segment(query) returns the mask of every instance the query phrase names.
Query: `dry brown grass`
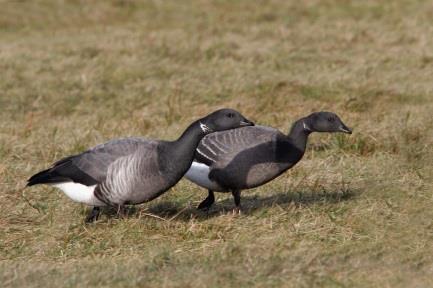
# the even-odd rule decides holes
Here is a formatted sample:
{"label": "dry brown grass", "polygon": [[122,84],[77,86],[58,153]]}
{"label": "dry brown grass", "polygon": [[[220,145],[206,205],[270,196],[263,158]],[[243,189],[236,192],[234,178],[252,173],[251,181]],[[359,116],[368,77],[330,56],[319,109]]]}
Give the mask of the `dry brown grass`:
{"label": "dry brown grass", "polygon": [[[433,101],[433,5],[428,1],[235,1],[78,1],[32,1],[2,2],[0,16],[0,204],[0,281],[3,287],[150,286],[179,287],[227,286],[346,287],[433,287],[432,117]],[[96,225],[82,225],[86,208],[71,202],[62,194],[48,187],[22,188],[30,175],[59,158],[115,137],[139,135],[162,139],[173,139],[194,119],[218,107],[235,107],[259,123],[273,126],[286,131],[292,121],[313,111],[325,109],[337,112],[356,131],[352,136],[332,135],[312,135],[306,157],[293,169],[269,184],[243,193],[244,216],[234,218],[229,214],[233,200],[227,195],[218,195],[218,202],[207,216],[194,208],[205,195],[204,190],[184,181],[155,201],[138,206],[127,220],[104,216]]]}

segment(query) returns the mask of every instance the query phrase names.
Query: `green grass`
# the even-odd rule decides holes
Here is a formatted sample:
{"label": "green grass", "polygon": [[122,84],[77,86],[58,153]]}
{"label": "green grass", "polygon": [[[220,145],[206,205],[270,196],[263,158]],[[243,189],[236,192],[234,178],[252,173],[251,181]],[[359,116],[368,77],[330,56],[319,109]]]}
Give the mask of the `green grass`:
{"label": "green grass", "polygon": [[[4,2],[0,12],[0,278],[3,287],[75,287],[79,286],[120,287],[259,287],[274,286],[297,287],[433,287],[433,257],[433,141],[431,112],[433,108],[433,9],[429,1],[142,1],[53,1]],[[160,139],[175,139],[192,120],[220,107],[234,107],[256,122],[286,131],[294,120],[319,109],[337,112],[347,125],[354,128],[354,135],[312,135],[305,158],[294,168],[267,185],[243,193],[244,214],[238,217],[230,215],[233,204],[230,195],[218,194],[216,204],[207,215],[194,209],[207,193],[184,180],[157,200],[135,207],[127,219],[118,219],[108,211],[94,226],[82,224],[87,208],[70,201],[55,189],[41,186],[22,190],[28,177],[63,156],[78,152],[112,138],[137,135]]]}

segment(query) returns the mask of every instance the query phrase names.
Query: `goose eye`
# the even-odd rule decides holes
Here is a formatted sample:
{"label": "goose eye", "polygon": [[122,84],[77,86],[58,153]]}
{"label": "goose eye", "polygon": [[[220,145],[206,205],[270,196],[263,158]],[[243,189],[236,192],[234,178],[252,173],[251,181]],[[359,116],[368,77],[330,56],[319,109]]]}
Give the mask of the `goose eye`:
{"label": "goose eye", "polygon": [[334,122],[335,120],[335,118],[331,117],[329,117],[328,120],[330,122]]}
{"label": "goose eye", "polygon": [[234,117],[234,114],[233,113],[229,113],[228,112],[227,117],[232,118]]}

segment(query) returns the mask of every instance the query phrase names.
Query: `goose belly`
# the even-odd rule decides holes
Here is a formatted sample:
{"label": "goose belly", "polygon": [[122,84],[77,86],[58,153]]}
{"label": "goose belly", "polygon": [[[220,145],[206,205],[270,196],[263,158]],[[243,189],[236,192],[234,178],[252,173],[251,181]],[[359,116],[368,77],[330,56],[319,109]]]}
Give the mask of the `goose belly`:
{"label": "goose belly", "polygon": [[82,203],[93,206],[105,206],[105,204],[96,198],[94,194],[94,190],[96,185],[91,186],[87,186],[79,183],[71,182],[64,182],[62,183],[53,184],[54,187],[58,188],[64,192],[70,199],[76,202]]}
{"label": "goose belly", "polygon": [[194,162],[193,162],[187,173],[183,176],[192,182],[202,187],[212,190],[213,191],[222,192],[226,191],[222,187],[215,182],[210,180],[208,176],[210,171],[210,167],[202,163]]}

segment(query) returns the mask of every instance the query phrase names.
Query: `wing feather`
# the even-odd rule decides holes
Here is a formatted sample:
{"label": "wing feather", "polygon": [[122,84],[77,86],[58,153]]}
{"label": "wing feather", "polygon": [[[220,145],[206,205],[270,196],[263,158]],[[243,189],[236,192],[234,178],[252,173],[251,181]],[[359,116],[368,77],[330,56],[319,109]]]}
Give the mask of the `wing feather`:
{"label": "wing feather", "polygon": [[108,167],[118,159],[132,154],[139,149],[150,149],[156,146],[157,142],[141,138],[124,138],[122,139],[116,139],[96,146],[80,154],[69,156],[62,159],[54,163],[51,167],[32,176],[28,181],[28,186],[45,183],[52,184],[72,181],[78,183],[89,186],[98,184],[104,182],[107,176]]}
{"label": "wing feather", "polygon": [[195,159],[194,161],[203,163],[209,166],[214,166],[223,167],[229,163],[241,152],[245,150],[273,140],[280,135],[282,135],[282,133],[273,128],[261,126],[253,126],[247,127],[212,133],[204,137],[201,141],[196,151]]}
{"label": "wing feather", "polygon": [[109,166],[113,163],[121,158],[134,154],[138,150],[154,149],[157,143],[156,141],[142,138],[124,138],[122,139],[116,139],[96,146],[77,156],[72,159],[73,164],[82,171],[95,179],[100,183],[104,182],[106,179]]}

